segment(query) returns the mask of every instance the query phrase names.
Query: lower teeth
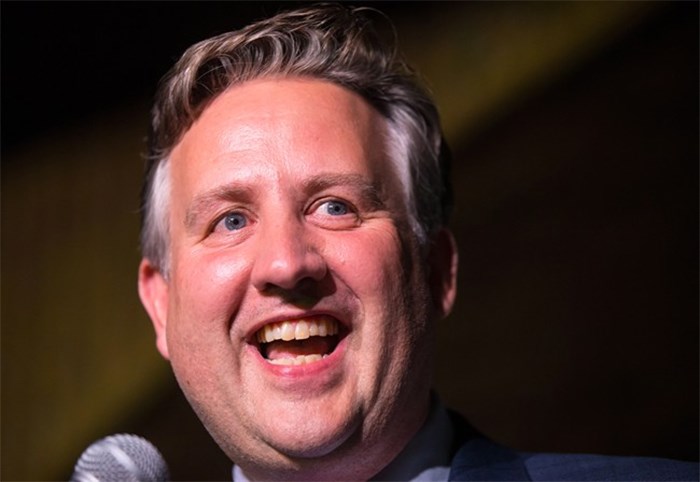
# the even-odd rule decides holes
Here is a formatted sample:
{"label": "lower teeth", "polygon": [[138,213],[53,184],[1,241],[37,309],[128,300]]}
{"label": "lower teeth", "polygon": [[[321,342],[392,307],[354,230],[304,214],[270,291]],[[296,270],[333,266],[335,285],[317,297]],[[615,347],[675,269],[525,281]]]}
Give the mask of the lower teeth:
{"label": "lower teeth", "polygon": [[269,359],[268,362],[272,364],[279,365],[301,365],[315,362],[319,361],[328,356],[329,355],[325,355],[314,354],[310,355],[300,355],[294,358],[289,358]]}

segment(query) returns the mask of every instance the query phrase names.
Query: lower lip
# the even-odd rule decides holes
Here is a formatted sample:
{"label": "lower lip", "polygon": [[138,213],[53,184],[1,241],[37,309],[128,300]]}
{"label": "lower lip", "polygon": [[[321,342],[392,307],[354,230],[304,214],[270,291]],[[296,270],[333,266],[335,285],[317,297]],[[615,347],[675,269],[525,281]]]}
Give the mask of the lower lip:
{"label": "lower lip", "polygon": [[303,379],[313,377],[315,383],[322,382],[321,376],[330,375],[337,370],[339,366],[346,349],[346,341],[347,337],[343,337],[338,343],[333,351],[325,357],[318,361],[299,365],[279,365],[273,364],[266,360],[260,353],[257,347],[251,345],[249,349],[253,351],[253,357],[257,359],[258,363],[262,365],[262,369],[277,379],[288,380],[293,383],[300,381]]}

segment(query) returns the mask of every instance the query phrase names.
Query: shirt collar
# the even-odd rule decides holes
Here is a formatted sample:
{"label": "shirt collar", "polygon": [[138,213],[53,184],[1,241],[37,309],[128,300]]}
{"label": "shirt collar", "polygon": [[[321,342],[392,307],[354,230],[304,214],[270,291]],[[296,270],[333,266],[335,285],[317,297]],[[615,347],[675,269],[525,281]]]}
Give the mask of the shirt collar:
{"label": "shirt collar", "polygon": [[450,452],[453,436],[453,428],[447,411],[440,401],[437,395],[433,393],[431,401],[431,410],[425,423],[419,431],[399,455],[386,467],[371,480],[396,481],[447,481],[450,468]]}

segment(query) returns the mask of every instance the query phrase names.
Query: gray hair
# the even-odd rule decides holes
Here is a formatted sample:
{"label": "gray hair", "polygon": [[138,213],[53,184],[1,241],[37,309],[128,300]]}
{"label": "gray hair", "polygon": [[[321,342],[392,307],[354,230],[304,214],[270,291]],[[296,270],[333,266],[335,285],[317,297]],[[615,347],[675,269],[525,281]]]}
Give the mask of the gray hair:
{"label": "gray hair", "polygon": [[383,43],[366,14],[377,10],[366,8],[323,4],[286,12],[252,24],[240,30],[219,35],[191,46],[160,82],[151,115],[151,130],[149,134],[149,151],[141,203],[143,218],[141,236],[142,253],[166,276],[168,269],[168,236],[167,207],[169,200],[168,156],[194,122],[214,99],[232,85],[267,77],[305,77],[328,81],[359,94],[388,121],[389,155],[397,168],[405,191],[411,227],[421,244],[425,243],[433,232],[447,224],[452,198],[449,176],[449,152],[442,136],[438,112],[430,96],[415,74],[400,56],[394,43]]}

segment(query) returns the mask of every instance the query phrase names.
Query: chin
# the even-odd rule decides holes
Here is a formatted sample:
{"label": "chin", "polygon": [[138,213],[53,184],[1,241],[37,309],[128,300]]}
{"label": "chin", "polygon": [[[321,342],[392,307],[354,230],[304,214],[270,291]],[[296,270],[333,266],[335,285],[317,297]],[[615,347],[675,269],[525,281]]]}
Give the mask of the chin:
{"label": "chin", "polygon": [[[307,413],[303,413],[294,419],[283,425],[278,424],[273,428],[268,428],[264,431],[266,443],[277,452],[293,459],[313,459],[325,457],[332,453],[337,451],[339,447],[346,443],[356,431],[359,425],[351,419],[344,423],[338,423],[334,421],[322,421],[316,420],[312,423],[308,423],[313,415]],[[306,423],[300,423],[300,418],[306,418]]]}

